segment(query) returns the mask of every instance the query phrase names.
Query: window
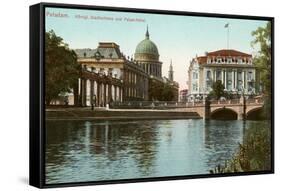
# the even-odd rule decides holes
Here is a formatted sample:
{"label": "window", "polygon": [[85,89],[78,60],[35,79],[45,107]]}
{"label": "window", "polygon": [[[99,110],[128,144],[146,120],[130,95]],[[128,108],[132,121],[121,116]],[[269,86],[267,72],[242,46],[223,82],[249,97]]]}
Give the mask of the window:
{"label": "window", "polygon": [[237,85],[236,85],[238,90],[241,91],[242,89],[242,84],[243,86],[242,81],[242,71],[238,71],[237,74]]}
{"label": "window", "polygon": [[232,58],[228,58],[227,61],[227,63],[230,63],[228,64],[232,63]]}
{"label": "window", "polygon": [[248,64],[252,64],[252,59],[249,58],[248,60]]}
{"label": "window", "polygon": [[238,71],[237,76],[238,80],[242,80],[242,72],[240,71]]}
{"label": "window", "polygon": [[193,91],[197,91],[197,84],[193,84]]}
{"label": "window", "polygon": [[230,80],[232,79],[232,71],[228,71],[227,74],[227,79]]}
{"label": "window", "polygon": [[254,80],[253,79],[253,76],[252,71],[249,71],[248,74],[247,80],[250,81]]}
{"label": "window", "polygon": [[211,80],[211,71],[207,71],[206,79]]}
{"label": "window", "polygon": [[222,71],[216,71],[216,80],[222,80],[221,77],[222,77],[221,72]]}
{"label": "window", "polygon": [[207,91],[210,91],[211,89],[211,82],[209,81],[206,82],[206,87]]}
{"label": "window", "polygon": [[193,79],[197,79],[198,77],[198,76],[197,72],[193,72]]}
{"label": "window", "polygon": [[230,80],[228,80],[227,87],[228,90],[231,90],[232,88],[232,81]]}
{"label": "window", "polygon": [[242,59],[240,57],[238,60],[238,64],[242,64]]}
{"label": "window", "polygon": [[232,89],[232,71],[228,71],[227,74],[227,89],[230,90]]}
{"label": "window", "polygon": [[238,85],[237,89],[240,91],[241,91],[243,86],[242,81],[243,80],[238,80]]}

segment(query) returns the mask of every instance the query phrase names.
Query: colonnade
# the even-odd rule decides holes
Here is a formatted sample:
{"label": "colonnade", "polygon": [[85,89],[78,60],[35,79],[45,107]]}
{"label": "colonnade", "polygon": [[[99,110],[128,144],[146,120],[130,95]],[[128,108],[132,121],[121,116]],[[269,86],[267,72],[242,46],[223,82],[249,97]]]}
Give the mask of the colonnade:
{"label": "colonnade", "polygon": [[[250,70],[250,72],[253,70],[241,69],[230,69],[232,70],[226,69],[218,69],[220,70],[214,69],[212,72],[212,77],[214,81],[221,80],[222,83],[227,90],[237,90],[243,88],[247,92],[249,88],[249,86],[248,82],[255,80],[255,75],[254,70],[252,76],[251,77],[248,73]],[[220,71],[220,76],[216,76],[218,75],[218,71]],[[231,83],[228,82],[231,81]]]}
{"label": "colonnade", "polygon": [[118,101],[122,102],[123,101],[122,96],[123,98],[123,88],[122,84],[119,79],[111,78],[113,77],[103,76],[90,72],[83,72],[82,77],[78,79],[78,89],[79,105],[82,106],[89,106],[93,105],[99,107],[105,107],[107,103],[108,104],[113,101]]}
{"label": "colonnade", "polygon": [[143,64],[143,68],[147,74],[152,75],[157,77],[161,77],[162,75],[162,71],[161,66],[160,64],[144,63]]}

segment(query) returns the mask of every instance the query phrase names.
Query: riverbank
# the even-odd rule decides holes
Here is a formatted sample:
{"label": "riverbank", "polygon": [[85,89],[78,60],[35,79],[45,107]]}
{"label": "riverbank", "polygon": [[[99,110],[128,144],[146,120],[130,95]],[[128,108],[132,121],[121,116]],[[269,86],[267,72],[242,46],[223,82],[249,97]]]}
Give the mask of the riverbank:
{"label": "riverbank", "polygon": [[106,110],[103,108],[95,108],[95,110],[91,110],[91,108],[46,108],[46,120],[108,120],[137,119],[141,120],[146,119],[202,119],[198,113],[194,112],[177,111],[171,110],[163,110],[141,109],[110,109]]}
{"label": "riverbank", "polygon": [[260,123],[252,123],[245,131],[242,143],[239,143],[237,152],[233,156],[231,160],[227,160],[224,164],[220,164],[210,171],[211,174],[229,173],[240,172],[256,172],[260,171],[265,172],[272,172],[272,163],[273,161],[271,157],[272,156],[271,149],[272,138],[271,135],[271,121],[264,121]]}

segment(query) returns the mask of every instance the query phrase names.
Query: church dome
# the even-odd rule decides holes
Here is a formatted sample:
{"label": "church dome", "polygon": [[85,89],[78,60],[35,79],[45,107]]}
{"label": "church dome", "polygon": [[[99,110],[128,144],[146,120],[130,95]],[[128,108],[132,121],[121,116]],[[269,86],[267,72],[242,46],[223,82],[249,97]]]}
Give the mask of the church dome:
{"label": "church dome", "polygon": [[154,42],[152,42],[149,38],[149,34],[148,29],[146,32],[145,39],[140,42],[137,46],[135,52],[135,60],[142,61],[152,60],[157,61],[159,60],[159,56],[158,49]]}

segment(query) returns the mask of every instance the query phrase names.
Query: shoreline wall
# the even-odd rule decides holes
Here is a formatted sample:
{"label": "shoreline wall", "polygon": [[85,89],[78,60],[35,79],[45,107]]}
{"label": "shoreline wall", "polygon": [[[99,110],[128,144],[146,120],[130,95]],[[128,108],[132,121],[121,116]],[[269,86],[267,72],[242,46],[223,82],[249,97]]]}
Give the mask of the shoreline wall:
{"label": "shoreline wall", "polygon": [[105,111],[79,110],[65,110],[61,109],[59,110],[46,110],[45,116],[47,121],[48,120],[116,120],[139,119],[192,119],[201,119],[200,115],[196,112],[173,111],[156,111],[154,110],[150,111],[144,110],[145,111],[140,111],[132,110],[134,111],[126,110],[122,111],[120,110],[116,111],[112,110]]}

